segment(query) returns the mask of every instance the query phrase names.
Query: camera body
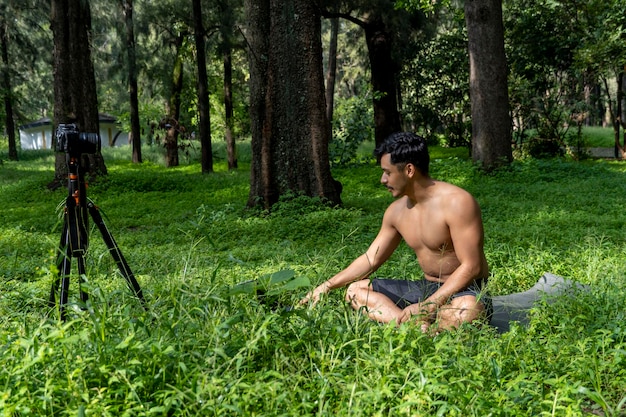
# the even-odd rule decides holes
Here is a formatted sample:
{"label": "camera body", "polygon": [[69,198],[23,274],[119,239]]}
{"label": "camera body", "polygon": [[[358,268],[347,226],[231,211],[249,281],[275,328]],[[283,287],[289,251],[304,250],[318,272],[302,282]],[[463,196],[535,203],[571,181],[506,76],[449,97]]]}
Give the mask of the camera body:
{"label": "camera body", "polygon": [[55,148],[57,152],[64,152],[71,155],[90,154],[94,154],[100,151],[101,147],[101,141],[98,133],[88,133],[80,132],[76,125],[72,123],[68,124],[59,124],[56,131],[56,146]]}

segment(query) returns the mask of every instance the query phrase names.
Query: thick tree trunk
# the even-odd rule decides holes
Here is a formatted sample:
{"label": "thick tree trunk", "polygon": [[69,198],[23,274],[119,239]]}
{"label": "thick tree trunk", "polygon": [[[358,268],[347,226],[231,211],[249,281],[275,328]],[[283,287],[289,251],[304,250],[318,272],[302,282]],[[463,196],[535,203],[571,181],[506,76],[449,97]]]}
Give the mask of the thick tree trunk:
{"label": "thick tree trunk", "polygon": [[206,65],[206,58],[204,32],[202,17],[202,13],[201,0],[193,0],[193,13],[195,42],[197,57],[196,56],[198,71],[197,87],[199,122],[199,132],[201,147],[201,169],[202,173],[209,173],[213,172],[212,150],[210,124],[210,112],[208,86],[208,79]]}
{"label": "thick tree trunk", "polygon": [[272,189],[271,184],[272,170],[270,149],[271,139],[270,124],[271,120],[266,120],[271,112],[271,102],[267,103],[269,108],[266,108],[266,99],[268,84],[269,39],[270,27],[270,5],[268,0],[245,0],[245,10],[247,25],[248,56],[250,71],[249,85],[250,95],[249,109],[252,139],[251,144],[252,159],[251,166],[250,191],[248,205],[253,206],[261,204],[268,205],[264,202],[278,201],[278,190]]}
{"label": "thick tree trunk", "polygon": [[17,161],[18,157],[15,130],[15,126],[13,116],[13,109],[12,88],[9,65],[8,46],[8,39],[6,26],[5,15],[0,18],[0,48],[2,64],[2,87],[4,99],[6,122],[6,127],[8,138],[8,154],[9,160]]}
{"label": "thick tree trunk", "polygon": [[398,109],[397,88],[397,81],[396,76],[398,68],[391,54],[391,36],[386,29],[382,19],[375,17],[362,25],[365,31],[366,43],[368,48],[371,70],[371,80],[374,93],[373,105],[375,128],[375,141],[377,145],[386,139],[390,134],[401,130],[401,121]]}
{"label": "thick tree trunk", "polygon": [[320,197],[335,205],[340,203],[340,189],[332,178],[328,155],[328,144],[330,137],[330,125],[325,113],[324,87],[321,44],[321,23],[319,13],[314,4],[307,0],[246,0],[247,20],[250,26],[247,38],[250,43],[250,107],[252,127],[252,144],[251,185],[248,205],[269,208],[278,201],[280,196],[292,193]]}
{"label": "thick tree trunk", "polygon": [[164,140],[164,146],[166,151],[165,160],[166,167],[173,167],[179,165],[178,145],[178,138],[181,127],[179,123],[181,100],[181,96],[183,84],[183,62],[181,52],[184,36],[180,33],[175,42],[176,56],[172,71],[172,77],[171,94],[168,102],[167,115],[166,119],[161,124],[166,130],[166,134]]}
{"label": "thick tree trunk", "polygon": [[465,0],[465,16],[468,34],[468,44],[470,64],[470,91],[472,122],[472,154],[473,160],[482,164],[483,168],[489,171],[500,166],[508,164],[512,161],[511,134],[511,121],[509,111],[506,62],[504,43],[501,0]]}
{"label": "thick tree trunk", "polygon": [[[54,122],[55,126],[61,123],[75,123],[80,131],[86,133],[99,133],[99,120],[95,78],[91,54],[90,34],[91,30],[91,19],[88,1],[52,0],[51,5],[51,25],[54,37],[53,65],[54,69]],[[84,169],[91,175],[108,174],[100,151],[95,154],[82,155],[81,162]],[[55,162],[55,181],[64,181],[67,176],[67,170],[65,154],[57,152]],[[56,146],[56,139],[53,135],[53,146]]]}
{"label": "thick tree trunk", "polygon": [[338,32],[339,24],[339,18],[330,18],[331,28],[331,33],[328,56],[328,67],[327,67],[325,92],[326,102],[326,112],[327,118],[332,124],[334,109],[334,96],[336,77],[337,55]]}
{"label": "thick tree trunk", "polygon": [[136,63],[136,55],[134,29],[133,16],[133,0],[124,0],[123,9],[125,18],[126,34],[126,41],[128,61],[128,74],[130,102],[130,114],[131,130],[130,135],[132,147],[132,161],[135,163],[142,163],[141,144],[141,134],[138,105],[138,89]]}

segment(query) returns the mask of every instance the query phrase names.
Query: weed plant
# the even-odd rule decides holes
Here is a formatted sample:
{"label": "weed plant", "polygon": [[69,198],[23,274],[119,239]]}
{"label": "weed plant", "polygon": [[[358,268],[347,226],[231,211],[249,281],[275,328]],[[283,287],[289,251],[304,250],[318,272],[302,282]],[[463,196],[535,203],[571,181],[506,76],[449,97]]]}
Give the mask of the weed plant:
{"label": "weed plant", "polygon": [[[56,310],[47,307],[48,292],[56,276],[56,253],[61,227],[55,208],[66,196],[66,190],[48,191],[45,186],[53,176],[53,156],[48,152],[22,152],[18,163],[5,161],[0,167],[0,255],[0,413],[6,416],[228,416],[232,415],[407,416],[575,416],[590,415],[623,416],[626,412],[626,267],[623,261],[626,251],[625,164],[606,161],[524,160],[492,175],[483,175],[467,159],[467,150],[432,148],[432,174],[472,191],[482,207],[486,236],[486,251],[492,273],[488,288],[498,296],[528,289],[547,271],[590,286],[552,303],[540,302],[531,312],[529,326],[513,325],[509,333],[497,334],[493,328],[469,326],[433,337],[423,335],[415,325],[394,326],[374,324],[345,305],[341,290],[330,293],[316,308],[290,308],[313,286],[328,278],[365,250],[377,232],[382,215],[392,198],[379,183],[380,170],[372,161],[334,170],[334,176],[343,183],[343,208],[329,208],[310,198],[283,199],[271,213],[247,210],[249,151],[242,143],[239,171],[227,171],[221,145],[216,143],[216,173],[203,176],[192,154],[180,168],[163,168],[159,149],[144,149],[145,163],[133,166],[128,148],[104,150],[110,174],[90,184],[88,194],[101,207],[108,225],[143,288],[149,307],[145,312],[127,288],[96,229],[92,231],[84,286],[91,298],[82,306],[78,296],[78,277],[72,277],[67,323],[60,322]],[[418,277],[420,273],[411,251],[402,246],[377,276]],[[254,282],[260,282],[269,298],[256,298]]]}

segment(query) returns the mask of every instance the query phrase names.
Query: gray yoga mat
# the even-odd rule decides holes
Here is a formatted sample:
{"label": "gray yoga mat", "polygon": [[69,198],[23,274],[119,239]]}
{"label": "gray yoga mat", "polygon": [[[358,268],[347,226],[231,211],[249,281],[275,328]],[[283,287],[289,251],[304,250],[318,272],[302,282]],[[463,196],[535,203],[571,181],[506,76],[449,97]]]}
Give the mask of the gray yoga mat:
{"label": "gray yoga mat", "polygon": [[497,328],[498,332],[503,333],[509,330],[511,322],[518,322],[521,324],[528,324],[529,320],[528,313],[536,302],[545,298],[548,302],[552,298],[563,295],[573,288],[584,288],[585,286],[559,276],[549,273],[545,273],[532,288],[526,291],[502,296],[492,296],[493,306],[493,315],[490,321],[491,325]]}

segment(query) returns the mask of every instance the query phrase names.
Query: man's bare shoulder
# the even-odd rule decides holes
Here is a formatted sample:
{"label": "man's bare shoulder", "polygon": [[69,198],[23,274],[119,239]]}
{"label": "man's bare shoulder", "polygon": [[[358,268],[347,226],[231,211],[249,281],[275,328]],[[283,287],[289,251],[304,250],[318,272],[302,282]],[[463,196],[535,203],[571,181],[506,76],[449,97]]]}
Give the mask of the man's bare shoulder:
{"label": "man's bare shoulder", "polygon": [[410,203],[408,197],[404,196],[395,200],[389,205],[385,211],[384,215],[383,222],[387,222],[393,224],[398,220],[407,209]]}
{"label": "man's bare shoulder", "polygon": [[477,201],[471,193],[461,187],[448,183],[439,181],[437,182],[438,188],[435,194],[435,197],[442,210],[449,211],[453,213],[464,213],[473,212],[476,210],[480,211]]}

